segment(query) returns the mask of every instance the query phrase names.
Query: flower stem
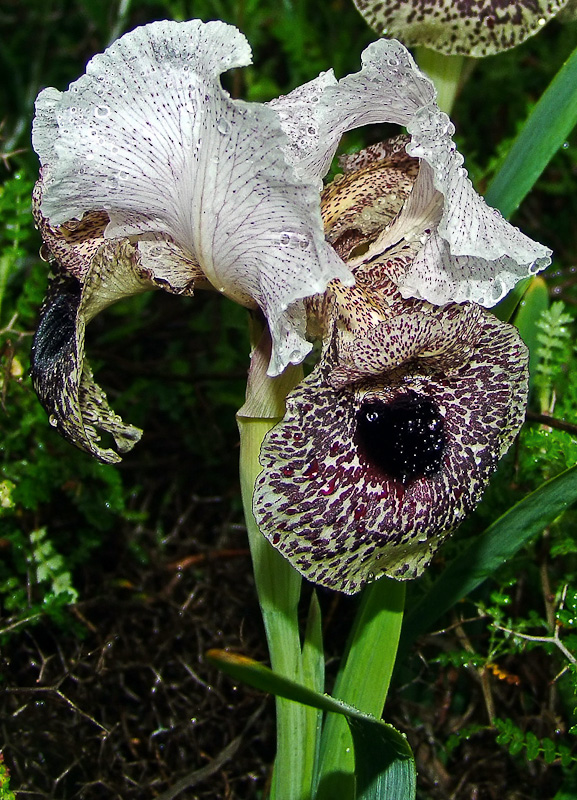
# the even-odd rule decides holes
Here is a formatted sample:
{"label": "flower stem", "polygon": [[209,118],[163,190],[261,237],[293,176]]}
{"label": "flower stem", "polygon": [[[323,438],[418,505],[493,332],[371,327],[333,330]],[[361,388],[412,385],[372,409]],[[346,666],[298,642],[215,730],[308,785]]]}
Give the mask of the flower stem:
{"label": "flower stem", "polygon": [[[345,656],[332,695],[376,717],[381,717],[395,663],[403,616],[405,593],[405,583],[383,578],[366,588],[349,639]],[[335,714],[328,714],[321,743],[318,791],[314,800],[331,800],[338,788],[338,797],[344,800],[351,800],[354,796],[354,755],[351,737],[345,719]]]}
{"label": "flower stem", "polygon": [[[266,633],[272,670],[301,683],[305,683],[298,620],[298,609],[302,580],[286,559],[274,549],[259,531],[252,510],[252,500],[255,482],[262,468],[259,462],[259,453],[264,436],[284,416],[284,401],[289,390],[302,379],[302,369],[290,366],[280,377],[271,378],[266,375],[269,354],[266,330],[252,355],[246,402],[237,415],[240,437],[240,476],[242,497],[257,591]],[[315,741],[313,732],[317,724],[317,710],[277,697],[277,750],[270,796],[274,800],[310,800],[315,753]]]}
{"label": "flower stem", "polygon": [[460,84],[465,60],[464,56],[450,56],[419,46],[416,50],[416,58],[419,66],[433,82],[437,91],[437,102],[440,109],[450,115]]}

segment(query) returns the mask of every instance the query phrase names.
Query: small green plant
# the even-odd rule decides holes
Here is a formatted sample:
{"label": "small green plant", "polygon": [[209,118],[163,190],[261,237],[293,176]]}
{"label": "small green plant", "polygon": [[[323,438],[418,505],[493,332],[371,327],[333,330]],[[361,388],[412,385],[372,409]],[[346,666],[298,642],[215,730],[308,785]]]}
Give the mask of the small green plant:
{"label": "small green plant", "polygon": [[537,351],[538,361],[535,383],[540,408],[543,413],[552,413],[555,407],[557,391],[561,379],[567,372],[567,365],[571,355],[572,343],[572,337],[571,327],[575,320],[565,309],[564,302],[558,301],[552,304],[550,308],[543,311],[536,324],[538,331],[537,335],[538,347]]}
{"label": "small green plant", "polygon": [[10,788],[10,777],[7,766],[5,765],[3,756],[0,750],[0,800],[16,800],[15,794]]}
{"label": "small green plant", "polygon": [[524,732],[510,719],[502,719],[496,718],[493,723],[498,733],[496,737],[497,743],[506,747],[511,755],[516,756],[522,753],[529,762],[541,757],[548,765],[558,761],[563,767],[568,768],[577,761],[577,757],[571,752],[571,748],[567,744],[557,743],[547,737],[540,739],[531,731]]}

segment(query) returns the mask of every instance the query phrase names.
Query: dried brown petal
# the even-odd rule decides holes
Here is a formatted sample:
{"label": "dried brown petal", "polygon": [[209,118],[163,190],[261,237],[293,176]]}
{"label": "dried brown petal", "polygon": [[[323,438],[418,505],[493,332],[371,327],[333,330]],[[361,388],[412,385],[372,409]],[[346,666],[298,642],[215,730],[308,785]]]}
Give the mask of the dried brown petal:
{"label": "dried brown petal", "polygon": [[129,451],[140,438],[142,431],[126,423],[110,409],[105,394],[93,380],[91,369],[84,359],[85,326],[98,312],[120,298],[150,290],[154,285],[141,267],[137,249],[125,240],[105,243],[92,259],[82,283],[75,278],[58,275],[52,279],[41,312],[39,325],[34,339],[31,356],[33,385],[50,418],[50,422],[70,442],[105,463],[115,463],[121,458],[113,449],[101,447],[99,430],[111,434],[120,453]]}

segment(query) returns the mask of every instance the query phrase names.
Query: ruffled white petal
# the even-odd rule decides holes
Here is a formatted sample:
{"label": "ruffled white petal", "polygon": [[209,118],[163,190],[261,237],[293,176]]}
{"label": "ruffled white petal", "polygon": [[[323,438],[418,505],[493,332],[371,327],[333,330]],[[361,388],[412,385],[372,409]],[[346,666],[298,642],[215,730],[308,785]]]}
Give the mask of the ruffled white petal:
{"label": "ruffled white petal", "polygon": [[333,277],[351,283],[351,274],[324,240],[316,181],[299,179],[285,156],[287,141],[276,112],[266,106],[233,101],[220,85],[219,76],[224,70],[250,63],[250,47],[237,29],[219,22],[203,23],[197,20],[185,23],[160,22],[134,30],[89,63],[87,73],[62,94],[50,88],[39,95],[32,142],[45,167],[42,212],[54,226],[93,210],[105,209],[111,219],[104,235],[109,238],[159,233],[177,243],[219,291],[246,305],[259,305],[267,317],[274,343],[269,374],[278,374],[289,362],[299,363],[311,348],[304,338],[304,317],[297,312],[304,297],[323,291]]}
{"label": "ruffled white petal", "polygon": [[[362,71],[344,78],[337,83],[324,76],[322,83],[311,82],[282,99],[284,128],[293,143],[291,153],[299,176],[319,179],[326,173],[342,135],[347,131],[364,125],[387,122],[405,126],[413,138],[406,151],[422,161],[414,189],[399,217],[378,243],[382,250],[405,238],[420,240],[414,264],[398,284],[403,296],[422,298],[437,304],[468,299],[490,307],[505,295],[517,281],[546,267],[550,262],[551,251],[530,239],[506,221],[475,192],[452,139],[454,128],[448,117],[437,108],[433,84],[420,71],[404,46],[393,40],[381,40],[370,45],[362,54]],[[303,138],[300,121],[304,117],[311,132],[317,130],[316,148]],[[308,102],[308,114],[302,107]]]}

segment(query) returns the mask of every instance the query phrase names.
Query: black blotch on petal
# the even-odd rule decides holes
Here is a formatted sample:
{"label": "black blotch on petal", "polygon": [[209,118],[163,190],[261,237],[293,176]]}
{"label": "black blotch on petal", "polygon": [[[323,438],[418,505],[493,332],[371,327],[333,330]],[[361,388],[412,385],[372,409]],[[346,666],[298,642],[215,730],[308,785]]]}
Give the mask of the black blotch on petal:
{"label": "black blotch on petal", "polygon": [[414,479],[437,474],[441,468],[446,442],[443,419],[436,404],[428,397],[411,392],[397,396],[389,403],[379,400],[371,400],[363,402],[357,414],[356,444],[361,454],[373,465],[390,477],[405,484]]}
{"label": "black blotch on petal", "polygon": [[57,291],[50,292],[43,306],[39,323],[33,342],[31,353],[31,370],[33,379],[37,381],[55,368],[63,358],[75,348],[76,330],[76,320],[80,297],[80,284],[75,280],[58,282]]}

